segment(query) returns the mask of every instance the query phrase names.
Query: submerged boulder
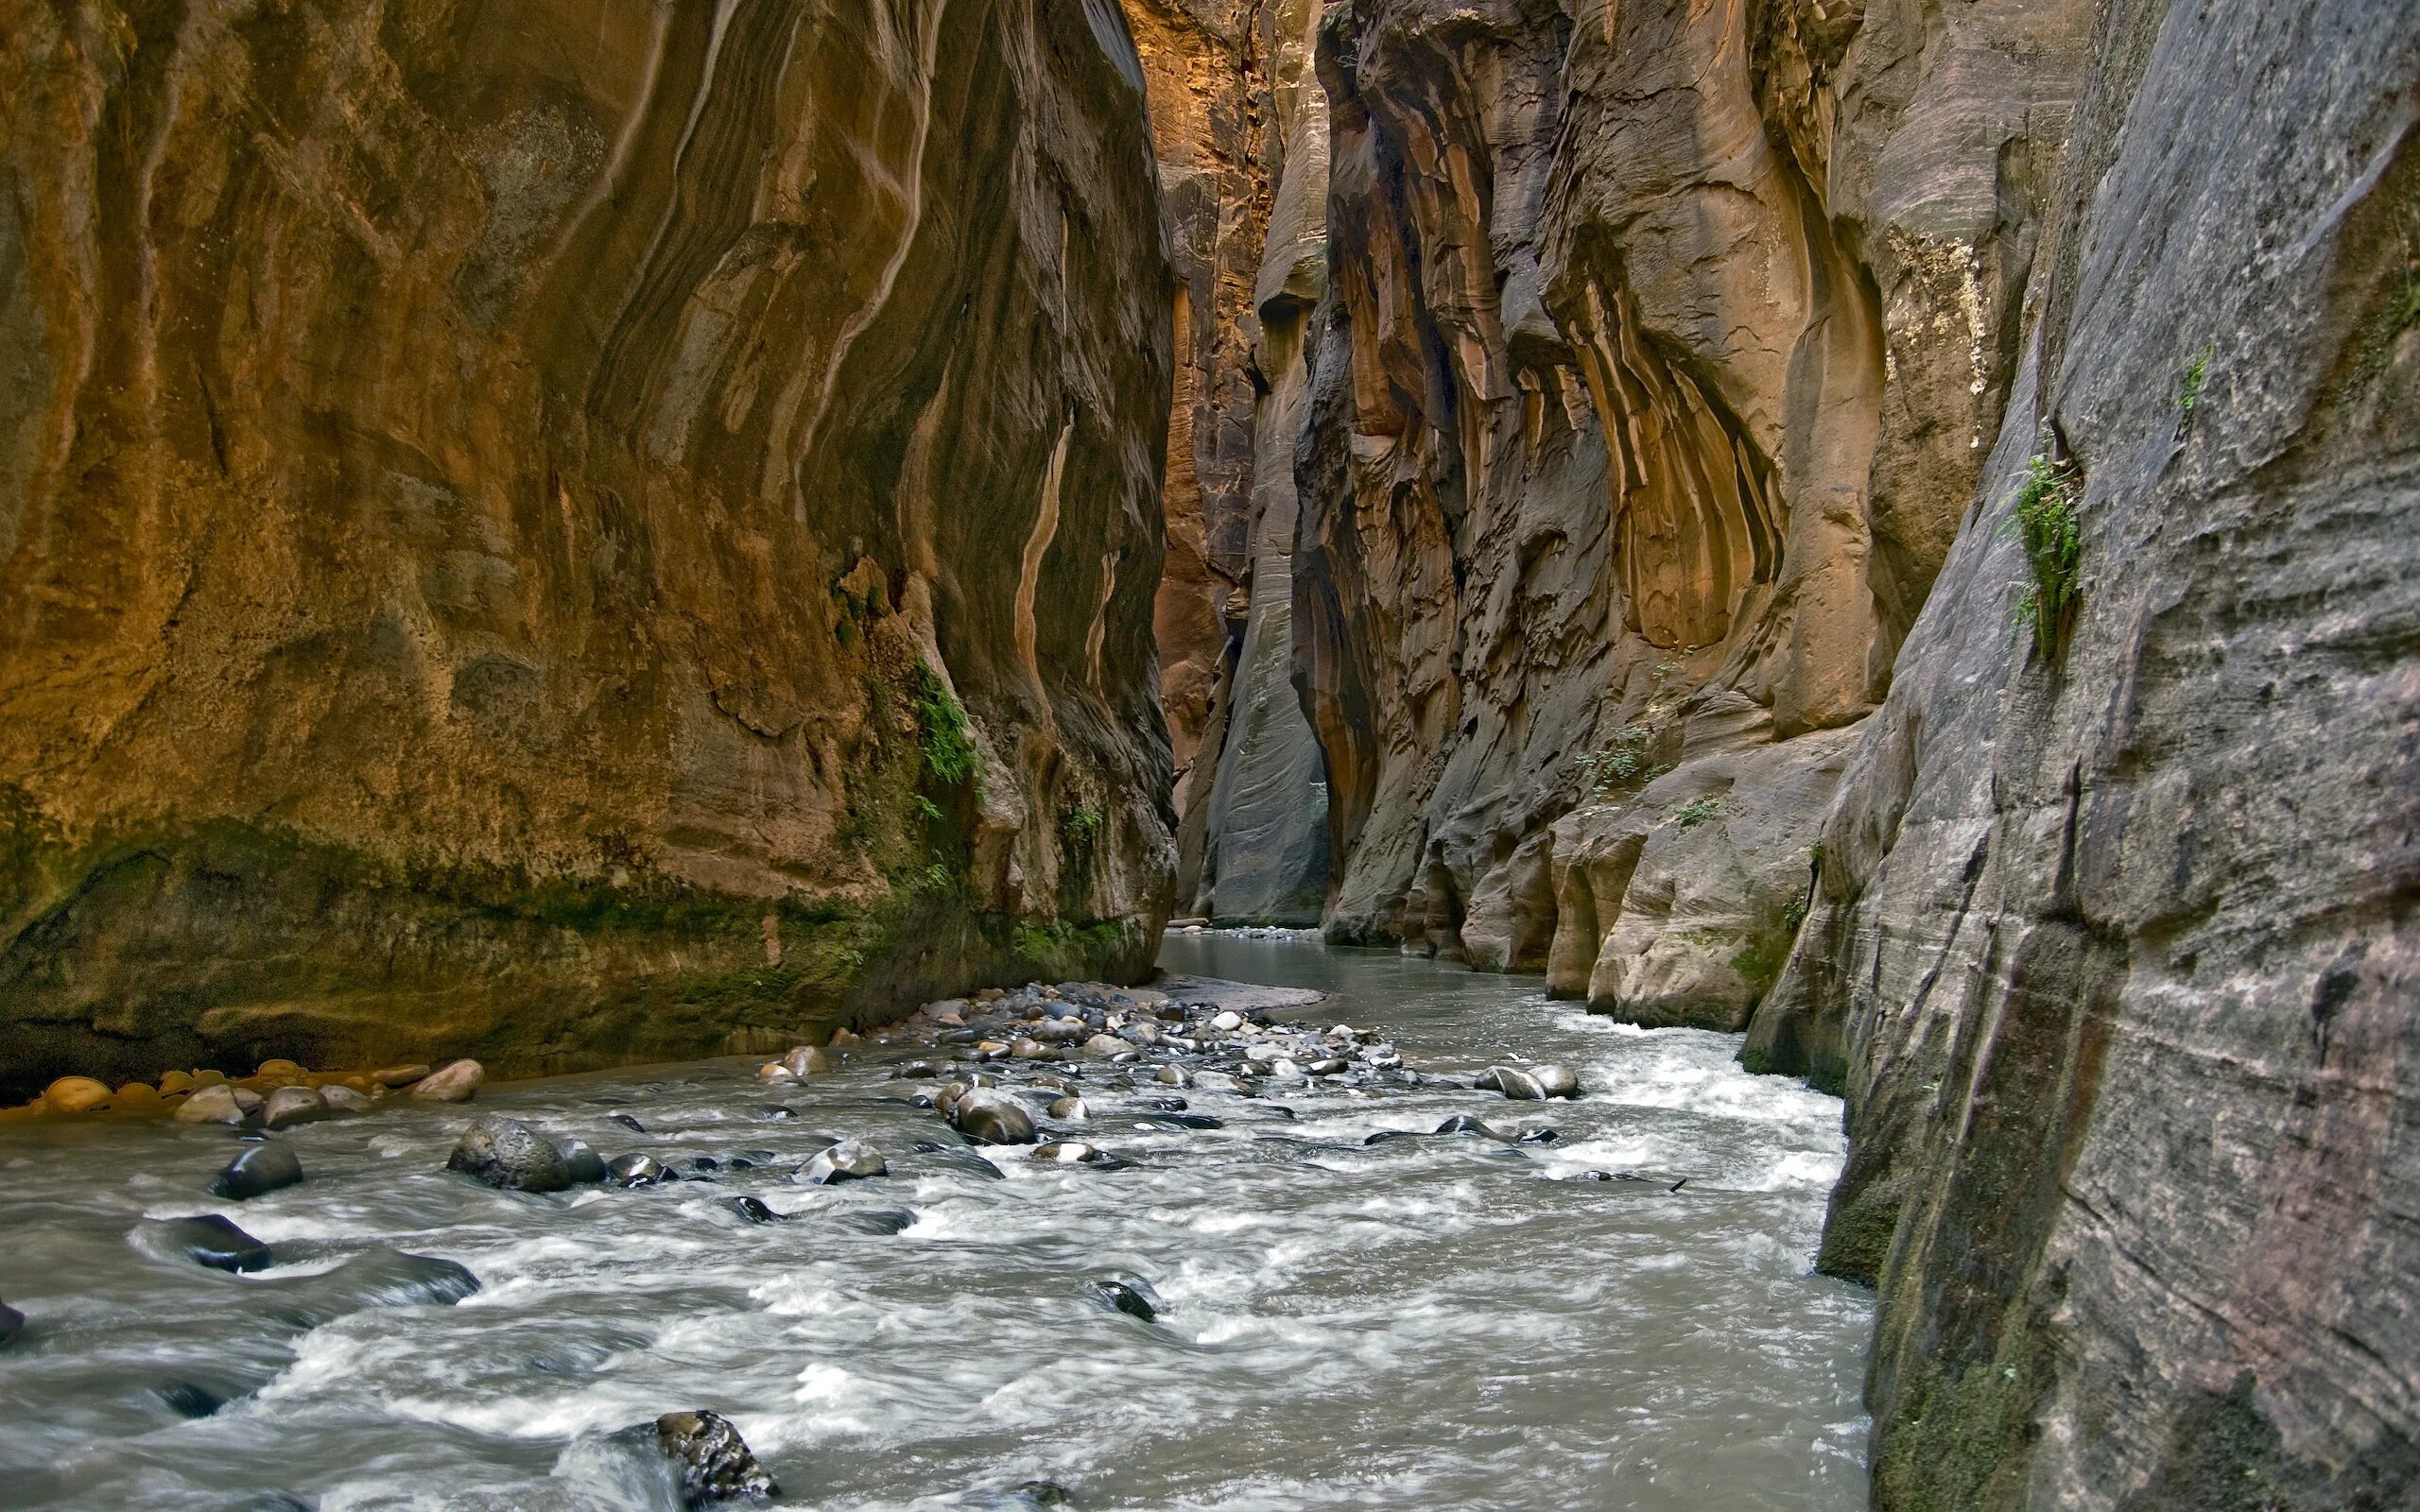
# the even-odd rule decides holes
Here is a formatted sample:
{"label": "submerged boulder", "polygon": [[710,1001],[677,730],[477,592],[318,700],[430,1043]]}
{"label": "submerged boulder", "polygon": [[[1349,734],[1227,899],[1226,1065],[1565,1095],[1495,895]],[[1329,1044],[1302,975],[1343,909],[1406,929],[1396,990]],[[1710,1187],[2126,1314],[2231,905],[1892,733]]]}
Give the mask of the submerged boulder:
{"label": "submerged boulder", "polygon": [[1037,1136],[1031,1117],[1022,1106],[1005,1094],[978,1087],[957,1098],[949,1108],[950,1122],[967,1138],[978,1143],[1019,1144],[1034,1143]]}
{"label": "submerged boulder", "polygon": [[674,1465],[683,1506],[691,1509],[730,1502],[762,1502],[779,1493],[777,1484],[753,1454],[735,1426],[717,1413],[702,1410],[666,1414],[652,1425],[659,1449]]}
{"label": "submerged boulder", "polygon": [[889,1167],[880,1150],[863,1140],[852,1138],[839,1141],[814,1155],[793,1177],[794,1181],[803,1184],[827,1185],[885,1176]]}
{"label": "submerged boulder", "polygon": [[166,1220],[159,1229],[168,1246],[188,1259],[206,1267],[233,1272],[249,1272],[268,1268],[273,1262],[268,1246],[223,1216],[213,1214]]}

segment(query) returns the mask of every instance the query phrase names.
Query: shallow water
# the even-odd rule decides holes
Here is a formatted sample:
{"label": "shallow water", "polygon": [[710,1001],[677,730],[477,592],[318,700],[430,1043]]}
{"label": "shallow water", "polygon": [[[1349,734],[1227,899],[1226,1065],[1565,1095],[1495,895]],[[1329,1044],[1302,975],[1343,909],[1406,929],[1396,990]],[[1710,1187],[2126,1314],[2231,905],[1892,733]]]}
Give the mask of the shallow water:
{"label": "shallow water", "polygon": [[[475,1108],[666,1160],[771,1150],[781,1165],[645,1190],[535,1195],[492,1191],[441,1169],[466,1109],[408,1107],[289,1131],[310,1179],[248,1203],[218,1203],[203,1188],[236,1147],[229,1131],[101,1122],[0,1130],[0,1189],[9,1193],[0,1294],[32,1321],[0,1364],[0,1505],[14,1507],[595,1509],[674,1504],[600,1441],[606,1432],[683,1407],[731,1416],[795,1503],[851,1509],[1021,1505],[1020,1482],[1055,1481],[1083,1508],[1850,1509],[1866,1501],[1859,1383],[1871,1298],[1808,1269],[1841,1148],[1836,1100],[1735,1065],[1736,1036],[1630,1029],[1543,1000],[1536,983],[1302,942],[1175,936],[1162,956],[1169,970],[1329,989],[1330,1002],[1290,1017],[1381,1027],[1421,1070],[1455,1073],[1517,1054],[1579,1068],[1585,1099],[1540,1106],[1463,1091],[1286,1094],[1299,1120],[1206,1085],[1185,1095],[1225,1128],[1141,1130],[1102,1093],[1083,1136],[1138,1162],[1126,1171],[1043,1165],[996,1150],[997,1181],[908,1147],[950,1137],[936,1114],[876,1100],[910,1090],[883,1074],[914,1051],[869,1050],[839,1074],[779,1094],[755,1087],[752,1060],[719,1060],[489,1088]],[[277,1266],[237,1277],[159,1253],[143,1220],[222,1211],[277,1248]],[[813,1132],[865,1135],[890,1154],[890,1177],[823,1190],[786,1182]],[[1460,1137],[1361,1144],[1376,1129],[1426,1129],[1459,1112],[1560,1130],[1561,1142],[1519,1150]],[[456,1306],[427,1299],[392,1250],[460,1262],[485,1284]],[[1090,1283],[1119,1273],[1147,1279],[1164,1304],[1155,1323],[1102,1307]],[[896,1235],[848,1228],[849,1214],[907,1209],[914,1219]],[[752,1194],[794,1221],[749,1226],[725,1203]],[[1591,1167],[1665,1178],[1590,1185],[1555,1179]]]}

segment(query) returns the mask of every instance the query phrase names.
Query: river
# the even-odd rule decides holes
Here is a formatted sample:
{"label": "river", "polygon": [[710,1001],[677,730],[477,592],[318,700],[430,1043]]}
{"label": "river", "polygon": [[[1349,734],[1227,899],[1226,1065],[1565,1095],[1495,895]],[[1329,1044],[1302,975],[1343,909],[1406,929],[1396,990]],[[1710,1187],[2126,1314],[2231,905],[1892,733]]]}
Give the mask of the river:
{"label": "river", "polygon": [[[585,1512],[662,1505],[600,1442],[605,1432],[690,1406],[729,1415],[796,1504],[852,1509],[1035,1506],[1023,1483],[1054,1483],[1080,1508],[1665,1509],[1702,1512],[1863,1507],[1865,1420],[1858,1399],[1872,1298],[1809,1269],[1841,1150],[1837,1100],[1736,1066],[1737,1036],[1626,1027],[1544,999],[1537,979],[1476,974],[1389,954],[1229,936],[1170,936],[1162,961],[1169,971],[1327,990],[1303,1020],[1377,1026],[1424,1072],[1471,1072],[1509,1055],[1563,1061],[1582,1074],[1582,1100],[1540,1105],[1433,1087],[1360,1099],[1332,1089],[1253,1101],[1202,1086],[1186,1094],[1220,1129],[1143,1128],[1107,1093],[1082,1136],[1135,1162],[1125,1170],[1043,1165],[996,1150],[997,1180],[910,1145],[950,1137],[935,1114],[901,1105],[886,1070],[913,1053],[869,1049],[837,1074],[776,1095],[755,1086],[752,1060],[717,1060],[489,1087],[476,1104],[617,1152],[723,1161],[717,1181],[541,1196],[487,1189],[441,1168],[465,1109],[409,1107],[290,1131],[310,1179],[240,1204],[203,1192],[235,1146],[228,1130],[90,1119],[0,1130],[8,1219],[0,1294],[32,1321],[0,1358],[0,1506]],[[221,1211],[275,1247],[278,1264],[245,1277],[206,1270],[159,1248],[146,1221]],[[890,1177],[823,1190],[786,1183],[809,1132],[866,1136],[891,1156]],[[1524,1147],[1462,1137],[1362,1143],[1380,1129],[1428,1129],[1459,1112],[1560,1135]],[[458,1262],[482,1289],[447,1306],[396,1252]],[[1117,1274],[1149,1281],[1161,1304],[1150,1322],[1102,1306],[1092,1284]],[[749,1225],[728,1205],[751,1193],[791,1221]],[[1653,1180],[1572,1181],[1589,1169]]]}

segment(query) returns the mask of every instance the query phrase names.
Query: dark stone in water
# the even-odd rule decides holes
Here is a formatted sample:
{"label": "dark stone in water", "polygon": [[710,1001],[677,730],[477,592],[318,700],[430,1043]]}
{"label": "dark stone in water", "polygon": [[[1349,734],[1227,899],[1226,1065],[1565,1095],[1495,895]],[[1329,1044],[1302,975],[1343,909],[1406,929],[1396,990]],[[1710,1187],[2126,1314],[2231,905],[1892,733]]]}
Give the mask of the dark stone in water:
{"label": "dark stone in water", "polygon": [[179,1382],[154,1388],[157,1396],[175,1412],[189,1420],[212,1417],[224,1403],[224,1399],[196,1383]]}
{"label": "dark stone in water", "polygon": [[1573,1181],[1599,1183],[1626,1182],[1644,1182],[1648,1179],[1633,1172],[1612,1173],[1592,1168],[1566,1178]]}
{"label": "dark stone in water", "polygon": [[1051,1508],[1069,1507],[1074,1504],[1072,1494],[1055,1483],[1044,1481],[1028,1481],[1016,1487],[1016,1495],[1022,1505],[1037,1508]]}
{"label": "dark stone in water", "polygon": [[22,1312],[0,1302],[0,1347],[14,1341],[22,1333],[26,1320]]}
{"label": "dark stone in water", "polygon": [[838,1214],[834,1220],[837,1226],[870,1234],[884,1236],[896,1235],[914,1224],[916,1214],[908,1209],[877,1209]]}
{"label": "dark stone in water", "polygon": [[1550,1126],[1520,1130],[1517,1136],[1517,1143],[1524,1144],[1541,1144],[1556,1143],[1560,1137],[1558,1130]]}
{"label": "dark stone in water", "polygon": [[209,1189],[213,1195],[233,1200],[244,1200],[301,1182],[303,1178],[302,1167],[291,1147],[282,1141],[268,1140],[243,1149],[213,1181]]}
{"label": "dark stone in water", "polygon": [[931,1163],[945,1166],[983,1179],[1006,1179],[1004,1174],[989,1160],[970,1149],[962,1147],[942,1147],[930,1153]]}
{"label": "dark stone in water", "polygon": [[891,1073],[892,1079],[929,1079],[939,1075],[939,1069],[927,1062],[918,1061],[899,1067]]}
{"label": "dark stone in water", "polygon": [[162,1226],[163,1236],[182,1254],[202,1265],[231,1272],[249,1272],[268,1268],[272,1262],[268,1247],[223,1216],[214,1214],[167,1220]]}
{"label": "dark stone in water", "polygon": [[575,1138],[568,1138],[558,1143],[558,1152],[566,1177],[572,1184],[592,1184],[603,1181],[607,1175],[607,1168],[600,1154],[584,1142]]}
{"label": "dark stone in water", "polygon": [[1224,1125],[1222,1120],[1214,1115],[1180,1111],[1168,1113],[1154,1113],[1150,1122],[1161,1125],[1170,1125],[1199,1130],[1221,1128]]}
{"label": "dark stone in water", "polygon": [[1189,1105],[1185,1098],[1175,1096],[1139,1098],[1135,1105],[1139,1108],[1159,1112],[1183,1112],[1188,1109]]}
{"label": "dark stone in water", "polygon": [[780,1221],[785,1216],[775,1212],[760,1200],[752,1196],[741,1195],[727,1199],[727,1204],[740,1218],[752,1224],[765,1224]]}
{"label": "dark stone in water", "polygon": [[778,1494],[778,1486],[746,1445],[736,1429],[717,1413],[700,1410],[664,1415],[653,1425],[659,1447],[676,1468],[683,1507],[693,1509],[734,1501],[761,1502]]}
{"label": "dark stone in water", "polygon": [[374,1305],[453,1305],[482,1289],[475,1274],[455,1261],[400,1251],[364,1256],[336,1272],[363,1302]]}
{"label": "dark stone in water", "polygon": [[574,1183],[559,1146],[527,1124],[494,1115],[483,1115],[467,1125],[447,1162],[447,1167],[494,1187],[538,1193],[560,1191]]}
{"label": "dark stone in water", "polygon": [[1114,1278],[1095,1284],[1093,1290],[1096,1299],[1112,1309],[1147,1322],[1156,1320],[1159,1309],[1159,1299],[1148,1283],[1132,1278]]}
{"label": "dark stone in water", "polygon": [[994,1144],[1019,1144],[1035,1143],[1036,1131],[1031,1119],[1022,1106],[1004,1094],[985,1089],[977,1089],[957,1099],[948,1115],[960,1133],[976,1143]]}
{"label": "dark stone in water", "polygon": [[1415,1130],[1387,1129],[1374,1132],[1365,1138],[1362,1144],[1369,1146],[1389,1143],[1427,1137]]}
{"label": "dark stone in water", "polygon": [[612,1114],[609,1121],[624,1127],[633,1132],[644,1133],[648,1132],[645,1126],[636,1117],[624,1113]]}
{"label": "dark stone in water", "polygon": [[628,1188],[650,1186],[662,1180],[675,1178],[659,1162],[649,1156],[635,1153],[619,1156],[606,1165],[606,1179],[614,1186]]}
{"label": "dark stone in water", "polygon": [[704,1172],[712,1172],[721,1169],[721,1162],[716,1158],[709,1156],[695,1157],[691,1163],[692,1169]]}
{"label": "dark stone in water", "polygon": [[796,1117],[794,1109],[778,1105],[766,1105],[753,1112],[752,1116],[760,1120],[786,1120]]}

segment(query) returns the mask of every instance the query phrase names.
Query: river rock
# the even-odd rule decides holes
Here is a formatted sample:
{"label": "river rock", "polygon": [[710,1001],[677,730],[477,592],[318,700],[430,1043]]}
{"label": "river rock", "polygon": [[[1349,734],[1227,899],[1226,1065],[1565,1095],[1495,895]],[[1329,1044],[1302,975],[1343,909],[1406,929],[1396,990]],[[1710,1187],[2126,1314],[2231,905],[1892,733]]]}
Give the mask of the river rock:
{"label": "river rock", "polygon": [[376,1105],[372,1097],[352,1087],[341,1084],[332,1084],[320,1089],[320,1094],[328,1111],[336,1116],[357,1116],[372,1111]]}
{"label": "river rock", "polygon": [[717,1413],[702,1410],[664,1415],[654,1422],[657,1444],[675,1468],[683,1506],[692,1509],[735,1501],[762,1502],[778,1494],[778,1486],[754,1456],[736,1429]]}
{"label": "river rock", "polygon": [[106,1106],[113,1095],[112,1087],[95,1078],[83,1076],[68,1076],[57,1079],[46,1088],[43,1095],[43,1104],[53,1112],[71,1113],[87,1111]]}
{"label": "river rock", "polygon": [[1045,1044],[1066,1045],[1081,1043],[1090,1037],[1091,1027],[1080,1019],[1066,1018],[1046,1018],[1033,1024],[1028,1031],[1032,1039]]}
{"label": "river rock", "polygon": [[22,1333],[26,1320],[23,1313],[0,1301],[0,1346],[10,1344]]}
{"label": "river rock", "polygon": [[1194,1077],[1181,1066],[1162,1066],[1155,1074],[1154,1080],[1162,1085],[1179,1089],[1188,1089],[1194,1086]]}
{"label": "river rock", "polygon": [[1211,1026],[1223,1033],[1233,1034],[1240,1029],[1245,1022],[1242,1015],[1233,1010],[1222,1010],[1214,1015],[1210,1021]]}
{"label": "river rock", "polygon": [[1089,1107],[1080,1096],[1069,1095],[1054,1099],[1048,1107],[1048,1115],[1053,1119],[1070,1122],[1085,1122],[1090,1116]]}
{"label": "river rock", "polygon": [[888,1173],[887,1161],[881,1151],[865,1140],[851,1138],[839,1141],[816,1154],[791,1177],[793,1181],[802,1184],[826,1185],[881,1177]]}
{"label": "river rock", "polygon": [[896,1235],[914,1224],[916,1216],[912,1210],[892,1208],[857,1211],[839,1214],[833,1219],[836,1226],[865,1233],[880,1236]]}
{"label": "river rock", "polygon": [[1510,1100],[1546,1100],[1576,1097],[1580,1091],[1576,1074],[1562,1065],[1544,1063],[1525,1068],[1494,1066],[1487,1074],[1494,1078],[1494,1087]]}
{"label": "river rock", "polygon": [[431,1074],[431,1068],[424,1063],[379,1069],[372,1074],[371,1079],[378,1087],[392,1090],[412,1086]]}
{"label": "river rock", "polygon": [[465,1174],[494,1187],[538,1193],[560,1191],[573,1184],[573,1177],[557,1144],[526,1124],[497,1115],[485,1115],[468,1125],[448,1160],[448,1169]]}
{"label": "river rock", "polygon": [[329,1112],[328,1106],[320,1091],[301,1086],[286,1086],[273,1089],[265,1099],[262,1109],[262,1120],[265,1126],[272,1129],[283,1128],[325,1118]]}
{"label": "river rock", "polygon": [[1035,1146],[1028,1157],[1032,1160],[1048,1163],[1096,1163],[1106,1158],[1106,1152],[1087,1143],[1077,1141],[1055,1141]]}
{"label": "river rock", "polygon": [[1085,1041],[1083,1049],[1087,1056],[1103,1058],[1114,1057],[1134,1050],[1134,1046],[1125,1040],[1104,1033],[1095,1035]]}
{"label": "river rock", "polygon": [[409,1095],[416,1100],[447,1103],[466,1102],[473,1098],[483,1079],[483,1068],[475,1060],[458,1059],[412,1084]]}
{"label": "river rock", "polygon": [[251,1272],[268,1268],[273,1261],[268,1247],[220,1214],[170,1219],[161,1225],[162,1237],[180,1253],[204,1266],[231,1272]]}
{"label": "river rock", "polygon": [[246,1200],[302,1181],[304,1175],[297,1155],[284,1141],[270,1140],[243,1148],[212,1182],[209,1190],[213,1195],[233,1200]]}
{"label": "river rock", "polygon": [[223,1084],[202,1087],[186,1097],[172,1115],[176,1121],[190,1124],[217,1124],[236,1126],[245,1121],[245,1112],[238,1103],[233,1089]]}
{"label": "river rock", "polygon": [[571,1184],[591,1184],[604,1181],[608,1173],[601,1154],[580,1139],[567,1137],[557,1142],[557,1152],[566,1177]]}
{"label": "river rock", "polygon": [[742,1219],[750,1224],[765,1224],[782,1221],[786,1215],[777,1213],[759,1199],[752,1195],[736,1195],[727,1199],[727,1206]]}
{"label": "river rock", "polygon": [[1156,1320],[1161,1304],[1155,1292],[1148,1283],[1133,1278],[1113,1278],[1095,1284],[1093,1291],[1096,1299],[1112,1309],[1147,1322]]}
{"label": "river rock", "polygon": [[654,1185],[666,1177],[665,1168],[653,1158],[644,1154],[632,1153],[617,1157],[606,1164],[605,1179],[614,1186],[624,1188],[635,1188]]}
{"label": "river rock", "polygon": [[1004,1144],[1033,1143],[1037,1135],[1030,1116],[1021,1105],[999,1091],[977,1087],[956,1099],[947,1111],[951,1122],[966,1137],[978,1143]]}

